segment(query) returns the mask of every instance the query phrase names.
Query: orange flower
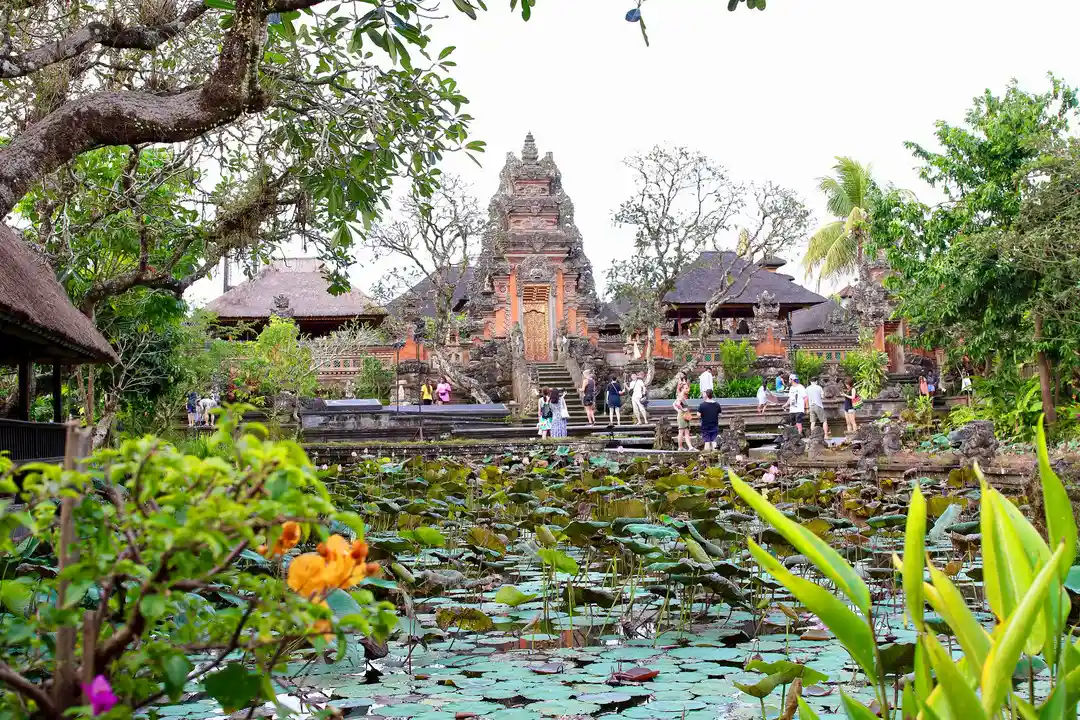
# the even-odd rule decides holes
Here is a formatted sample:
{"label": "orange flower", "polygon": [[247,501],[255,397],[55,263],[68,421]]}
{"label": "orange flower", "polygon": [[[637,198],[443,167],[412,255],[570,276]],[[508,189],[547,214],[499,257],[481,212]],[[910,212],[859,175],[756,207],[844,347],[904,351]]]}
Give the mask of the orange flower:
{"label": "orange flower", "polygon": [[301,529],[299,524],[293,521],[287,521],[282,527],[282,532],[275,543],[272,550],[268,553],[265,545],[259,547],[259,552],[265,556],[279,556],[297,545],[301,536]]}
{"label": "orange flower", "polygon": [[326,564],[322,557],[314,553],[306,553],[296,557],[289,565],[287,583],[290,588],[302,596],[310,599],[317,595],[322,594],[326,589],[326,584],[324,579]]}
{"label": "orange flower", "polygon": [[291,589],[308,598],[324,595],[335,588],[348,589],[356,585],[366,577],[379,571],[378,563],[365,563],[369,547],[362,541],[357,541],[351,544],[339,535],[333,535],[325,542],[318,545],[316,553],[306,553],[295,558],[289,566],[288,577],[288,584]]}

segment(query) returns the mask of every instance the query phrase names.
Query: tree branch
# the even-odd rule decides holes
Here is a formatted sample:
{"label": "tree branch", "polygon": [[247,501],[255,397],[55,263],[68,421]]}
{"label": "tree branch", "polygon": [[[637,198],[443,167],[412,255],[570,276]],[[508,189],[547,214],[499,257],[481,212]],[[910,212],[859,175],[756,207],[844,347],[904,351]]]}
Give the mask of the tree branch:
{"label": "tree branch", "polygon": [[51,717],[55,714],[54,706],[44,689],[32,683],[4,662],[0,660],[0,682],[6,685],[22,695],[33,700],[44,714]]}

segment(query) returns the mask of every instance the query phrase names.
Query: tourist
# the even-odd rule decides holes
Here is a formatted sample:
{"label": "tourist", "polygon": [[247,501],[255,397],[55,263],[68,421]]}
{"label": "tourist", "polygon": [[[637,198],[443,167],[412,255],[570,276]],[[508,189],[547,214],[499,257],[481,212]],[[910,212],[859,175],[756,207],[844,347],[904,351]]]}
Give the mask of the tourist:
{"label": "tourist", "polygon": [[448,378],[443,377],[436,388],[437,405],[443,405],[450,402],[451,386]]}
{"label": "tourist", "polygon": [[710,452],[716,449],[716,443],[719,432],[719,419],[721,412],[721,404],[714,399],[712,390],[707,390],[698,407],[698,413],[701,425],[702,444],[702,453]]}
{"label": "tourist", "polygon": [[682,450],[684,438],[687,451],[694,451],[691,440],[690,426],[692,419],[691,409],[688,404],[689,394],[689,383],[681,376],[677,386],[676,397],[673,407],[676,413],[678,433],[677,450]]}
{"label": "tourist", "polygon": [[588,424],[591,426],[595,425],[596,383],[592,371],[586,371],[584,375],[583,381],[580,392],[587,417]]}
{"label": "tourist", "polygon": [[961,394],[969,395],[973,393],[973,388],[972,381],[969,375],[968,376],[966,372],[962,374],[961,385]]}
{"label": "tourist", "polygon": [[622,385],[614,373],[610,378],[607,387],[606,405],[608,410],[609,421],[609,425],[615,424],[621,426],[621,397],[625,392]]}
{"label": "tourist", "polygon": [[642,372],[635,375],[631,385],[631,390],[632,408],[635,420],[635,424],[640,425],[648,424],[648,417],[646,408],[647,398],[647,389]]}
{"label": "tourist", "polygon": [[935,394],[937,383],[935,374],[932,371],[927,378],[927,395],[933,397]]}
{"label": "tourist", "polygon": [[813,378],[810,385],[806,389],[812,433],[818,422],[822,423],[824,438],[828,439],[830,435],[825,411],[823,387],[821,387],[817,378]]}
{"label": "tourist", "polygon": [[565,402],[565,396],[559,388],[554,388],[550,390],[549,400],[549,404],[552,410],[551,427],[550,437],[555,438],[565,438],[568,434],[567,423],[569,416],[569,412]]}
{"label": "tourist", "polygon": [[705,390],[714,390],[714,377],[707,366],[699,376],[699,397],[704,397]]}
{"label": "tourist", "polygon": [[214,427],[214,417],[211,413],[211,411],[216,405],[215,401],[208,394],[201,399],[198,404],[199,413],[202,424],[210,427]]}
{"label": "tourist", "polygon": [[847,433],[854,435],[857,431],[856,410],[855,406],[858,400],[858,396],[856,392],[852,381],[848,380],[845,384],[845,388],[843,394],[843,409],[845,417]]}
{"label": "tourist", "polygon": [[782,375],[778,374],[775,380],[775,392],[779,393],[783,393],[786,389],[783,381]]}
{"label": "tourist", "polygon": [[769,403],[768,392],[765,380],[763,378],[761,384],[757,391],[757,411],[758,415],[764,414]]}
{"label": "tourist", "polygon": [[430,384],[425,378],[420,387],[421,405],[428,406],[432,404],[433,400],[433,392]]}
{"label": "tourist", "polygon": [[926,375],[920,376],[919,383],[919,392],[920,396],[929,396],[930,393],[927,378]]}
{"label": "tourist", "polygon": [[791,374],[788,404],[788,410],[791,421],[796,427],[800,435],[802,434],[805,415],[807,396],[805,387],[800,382],[797,374]]}
{"label": "tourist", "polygon": [[541,389],[538,403],[538,433],[541,438],[549,438],[552,429],[554,412],[550,400],[550,391],[547,389]]}
{"label": "tourist", "polygon": [[196,423],[199,399],[197,394],[194,390],[188,392],[186,404],[188,427],[195,427]]}

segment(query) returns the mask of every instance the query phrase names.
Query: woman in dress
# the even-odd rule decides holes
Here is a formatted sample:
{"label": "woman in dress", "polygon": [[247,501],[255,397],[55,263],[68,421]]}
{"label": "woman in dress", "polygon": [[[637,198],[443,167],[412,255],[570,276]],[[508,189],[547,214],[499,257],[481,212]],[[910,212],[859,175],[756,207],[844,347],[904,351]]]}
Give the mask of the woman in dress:
{"label": "woman in dress", "polygon": [[552,409],[552,420],[550,437],[554,438],[564,438],[568,436],[567,424],[568,412],[562,391],[557,388],[553,388],[550,393],[549,399]]}
{"label": "woman in dress", "polygon": [[607,387],[607,404],[609,419],[609,424],[621,425],[621,397],[624,392],[623,388],[617,377],[613,374],[610,378]]}
{"label": "woman in dress", "polygon": [[684,438],[687,451],[694,451],[691,440],[690,429],[692,418],[692,413],[688,403],[690,386],[688,381],[680,375],[677,385],[675,402],[673,406],[676,412],[678,432],[677,450],[682,450]]}
{"label": "woman in dress", "polygon": [[542,439],[550,437],[553,421],[553,409],[549,400],[549,389],[542,389],[538,401],[538,434]]}

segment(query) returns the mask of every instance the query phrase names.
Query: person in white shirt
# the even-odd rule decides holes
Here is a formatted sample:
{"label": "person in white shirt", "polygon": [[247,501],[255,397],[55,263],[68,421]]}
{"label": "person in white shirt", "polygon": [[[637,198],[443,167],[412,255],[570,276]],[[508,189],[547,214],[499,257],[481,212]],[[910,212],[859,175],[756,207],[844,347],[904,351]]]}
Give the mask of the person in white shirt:
{"label": "person in white shirt", "polygon": [[202,421],[206,426],[214,427],[216,417],[211,413],[212,409],[216,407],[217,403],[209,396],[204,396],[199,402],[200,413]]}
{"label": "person in white shirt", "polygon": [[964,394],[971,394],[973,391],[972,381],[970,377],[966,374],[962,376],[961,385],[961,392]]}
{"label": "person in white shirt", "polygon": [[704,397],[706,390],[714,391],[714,377],[710,370],[707,368],[699,375],[699,397]]}
{"label": "person in white shirt", "polygon": [[827,440],[830,437],[828,424],[826,418],[823,389],[819,384],[817,378],[814,378],[806,389],[812,432],[818,422],[822,423],[824,436]]}
{"label": "person in white shirt", "polygon": [[635,419],[635,424],[642,425],[648,422],[647,412],[644,404],[647,391],[646,385],[641,373],[635,375],[631,384],[632,400],[632,407]]}
{"label": "person in white shirt", "polygon": [[761,385],[757,391],[757,403],[758,405],[757,410],[759,415],[763,415],[766,410],[768,405],[768,391],[766,386],[766,382],[763,378]]}
{"label": "person in white shirt", "polygon": [[797,375],[791,374],[790,379],[788,410],[792,420],[801,436],[803,429],[807,397],[806,388],[800,383]]}

